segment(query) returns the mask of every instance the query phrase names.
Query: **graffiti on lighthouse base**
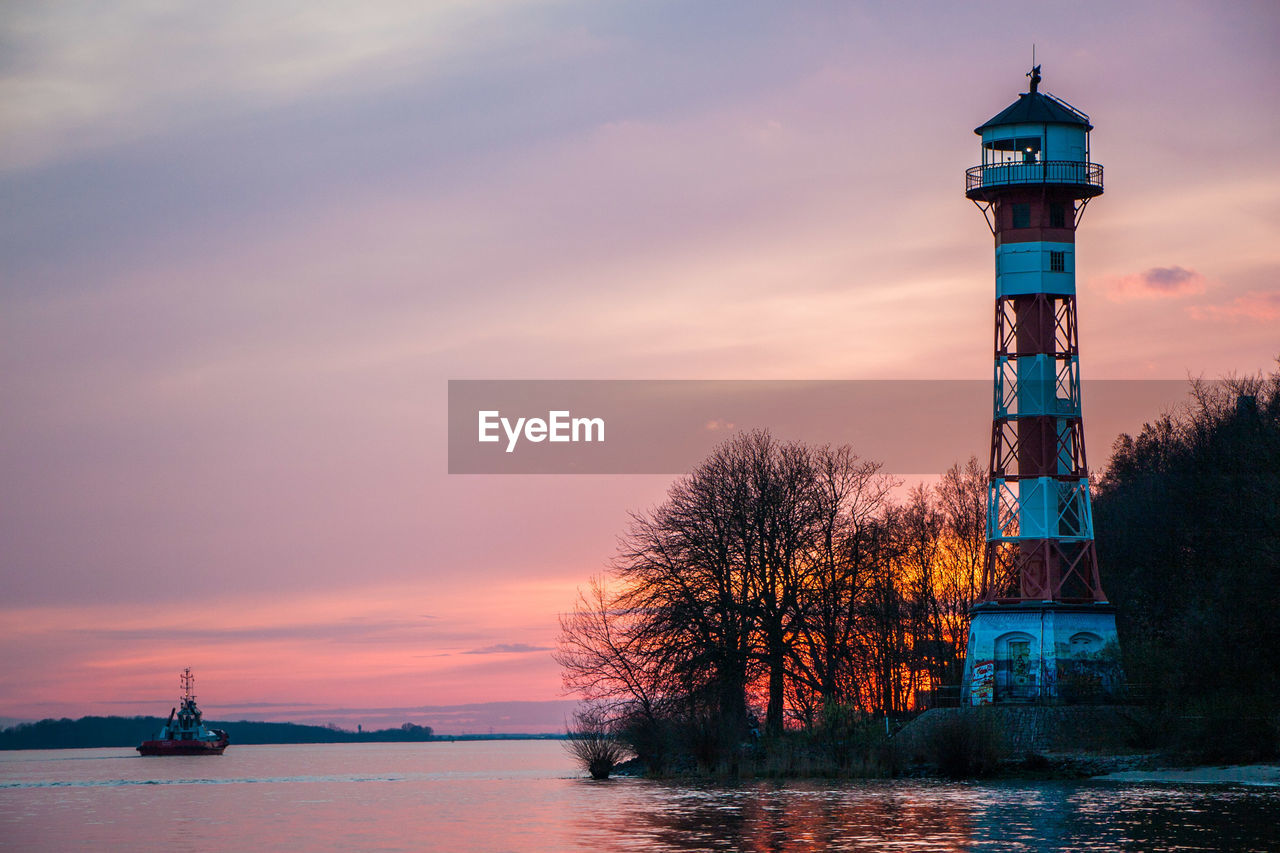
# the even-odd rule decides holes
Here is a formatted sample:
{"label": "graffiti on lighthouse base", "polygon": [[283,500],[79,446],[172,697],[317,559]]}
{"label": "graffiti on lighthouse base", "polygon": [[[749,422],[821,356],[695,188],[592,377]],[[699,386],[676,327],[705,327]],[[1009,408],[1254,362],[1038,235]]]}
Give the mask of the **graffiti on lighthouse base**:
{"label": "graffiti on lighthouse base", "polygon": [[983,705],[992,704],[994,700],[995,666],[994,661],[984,661],[975,664],[972,670],[971,689],[972,705]]}

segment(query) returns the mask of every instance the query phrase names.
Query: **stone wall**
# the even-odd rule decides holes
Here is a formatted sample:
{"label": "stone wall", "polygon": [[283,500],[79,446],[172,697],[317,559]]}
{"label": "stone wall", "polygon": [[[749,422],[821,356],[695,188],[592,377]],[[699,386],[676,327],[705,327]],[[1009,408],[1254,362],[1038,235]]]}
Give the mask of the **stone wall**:
{"label": "stone wall", "polygon": [[992,727],[999,732],[1004,750],[1009,757],[1019,757],[1029,753],[1108,753],[1127,750],[1139,731],[1141,716],[1134,709],[1121,706],[993,706],[938,708],[927,711],[903,728],[895,738],[908,761],[926,760],[929,738],[941,723],[962,716]]}

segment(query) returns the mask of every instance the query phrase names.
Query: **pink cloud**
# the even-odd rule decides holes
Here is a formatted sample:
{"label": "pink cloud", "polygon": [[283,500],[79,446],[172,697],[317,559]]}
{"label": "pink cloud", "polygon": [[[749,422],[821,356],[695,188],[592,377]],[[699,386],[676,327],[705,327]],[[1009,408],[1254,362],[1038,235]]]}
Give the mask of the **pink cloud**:
{"label": "pink cloud", "polygon": [[1226,303],[1219,305],[1193,306],[1188,308],[1188,313],[1194,320],[1244,320],[1267,321],[1280,319],[1280,290],[1264,291],[1253,290],[1241,295]]}
{"label": "pink cloud", "polygon": [[500,654],[522,654],[551,651],[554,647],[542,645],[535,645],[524,643],[498,643],[481,648],[473,649],[461,653],[464,654],[477,655]]}
{"label": "pink cloud", "polygon": [[1103,280],[1102,284],[1109,298],[1114,301],[1124,301],[1171,298],[1175,299],[1205,292],[1206,280],[1199,272],[1178,266],[1165,267],[1152,267],[1142,272]]}

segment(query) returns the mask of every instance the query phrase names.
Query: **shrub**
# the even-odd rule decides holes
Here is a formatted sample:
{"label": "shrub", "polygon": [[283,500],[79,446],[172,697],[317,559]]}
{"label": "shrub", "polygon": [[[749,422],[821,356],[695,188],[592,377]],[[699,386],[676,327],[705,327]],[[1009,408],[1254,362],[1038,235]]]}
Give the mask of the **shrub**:
{"label": "shrub", "polygon": [[575,713],[573,723],[568,732],[569,739],[566,743],[566,749],[595,780],[607,779],[617,765],[627,758],[628,750],[614,733],[612,724],[601,710],[589,707]]}
{"label": "shrub", "polygon": [[633,754],[646,775],[661,775],[666,772],[671,758],[681,752],[675,744],[671,721],[641,714],[631,714],[618,720],[612,728],[613,733]]}

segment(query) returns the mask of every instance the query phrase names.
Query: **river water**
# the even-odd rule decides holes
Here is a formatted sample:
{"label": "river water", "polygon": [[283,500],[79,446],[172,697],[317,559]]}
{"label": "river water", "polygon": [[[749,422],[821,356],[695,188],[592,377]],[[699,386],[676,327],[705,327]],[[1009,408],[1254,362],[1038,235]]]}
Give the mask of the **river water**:
{"label": "river water", "polygon": [[1274,788],[1148,785],[1094,782],[959,784],[916,780],[708,784],[621,779],[595,783],[579,775],[558,741],[484,741],[454,743],[231,746],[223,756],[143,758],[126,749],[0,752],[0,848],[18,850],[229,851],[561,851],[1090,850],[1280,850],[1280,791]]}

